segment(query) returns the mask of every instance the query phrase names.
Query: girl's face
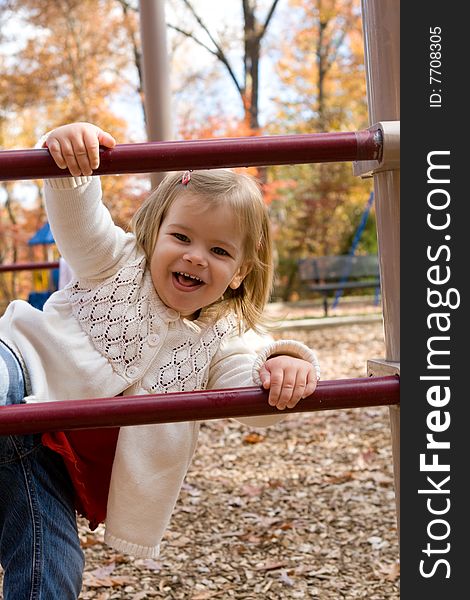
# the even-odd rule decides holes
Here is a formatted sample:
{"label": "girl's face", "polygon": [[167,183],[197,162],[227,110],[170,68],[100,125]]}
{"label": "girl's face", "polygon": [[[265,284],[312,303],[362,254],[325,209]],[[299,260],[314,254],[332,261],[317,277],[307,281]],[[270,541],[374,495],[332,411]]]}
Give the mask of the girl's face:
{"label": "girl's face", "polygon": [[232,211],[220,206],[207,208],[202,199],[186,193],[174,201],[161,224],[150,263],[150,267],[153,284],[159,297],[165,304],[185,317],[190,317],[200,309],[209,305],[221,298],[228,287],[238,289],[249,269],[242,263],[244,238],[238,228]]}

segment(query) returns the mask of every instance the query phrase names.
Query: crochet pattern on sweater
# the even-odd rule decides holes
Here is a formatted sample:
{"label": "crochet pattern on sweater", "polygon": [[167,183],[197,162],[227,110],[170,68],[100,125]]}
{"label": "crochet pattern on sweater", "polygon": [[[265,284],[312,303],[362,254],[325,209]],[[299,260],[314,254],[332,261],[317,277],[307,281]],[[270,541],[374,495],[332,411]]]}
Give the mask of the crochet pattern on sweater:
{"label": "crochet pattern on sweater", "polygon": [[172,349],[170,358],[159,370],[155,384],[151,385],[149,391],[153,393],[176,391],[191,391],[195,389],[205,389],[208,378],[208,365],[219,348],[223,339],[235,329],[235,319],[228,317],[219,320],[212,327],[208,327],[198,339],[187,339],[182,343]]}
{"label": "crochet pattern on sweater", "polygon": [[69,290],[69,299],[75,316],[92,341],[96,349],[109,360],[116,372],[123,375],[126,367],[141,362],[143,344],[149,334],[156,317],[150,310],[152,296],[157,299],[150,277],[144,277],[145,258],[139,260],[124,266],[113,276],[99,285],[86,285],[86,281],[76,281]]}
{"label": "crochet pattern on sweater", "polygon": [[[201,327],[191,322],[179,323],[173,327],[168,327],[168,310],[158,297],[153,286],[150,273],[145,270],[146,259],[139,258],[123,267],[109,279],[99,283],[83,280],[74,282],[67,291],[74,315],[98,352],[108,360],[115,372],[131,382],[141,380],[142,387],[149,393],[166,393],[174,391],[187,391],[206,388],[208,377],[208,368],[223,339],[236,330],[236,321],[233,315],[221,318],[213,324]],[[158,352],[158,364],[152,365]],[[152,340],[159,339],[159,349]]]}

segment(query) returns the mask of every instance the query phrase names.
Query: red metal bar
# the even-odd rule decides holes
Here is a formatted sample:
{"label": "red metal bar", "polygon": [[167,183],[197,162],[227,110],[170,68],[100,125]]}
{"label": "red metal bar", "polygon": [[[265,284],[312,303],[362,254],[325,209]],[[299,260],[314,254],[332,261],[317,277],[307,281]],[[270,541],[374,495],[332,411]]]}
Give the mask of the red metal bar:
{"label": "red metal bar", "polygon": [[29,270],[50,269],[54,269],[59,268],[59,260],[54,262],[38,262],[20,263],[4,264],[0,264],[0,272],[7,272]]}
{"label": "red metal bar", "polygon": [[[274,136],[154,142],[116,145],[114,149],[101,149],[100,167],[93,173],[100,175],[130,173],[142,173],[191,169],[214,168],[245,166],[266,166],[270,165],[371,160],[380,160],[382,149],[382,141],[376,131],[365,130],[356,132],[343,132]],[[0,181],[50,178],[66,176],[69,172],[59,169],[46,149],[30,149],[28,150],[12,150],[0,152]]]}
{"label": "red metal bar", "polygon": [[[189,421],[278,414],[279,410],[267,404],[267,392],[257,387],[151,395],[37,403],[0,407],[0,435],[33,433],[37,432],[147,424],[156,423]],[[320,381],[314,394],[298,403],[294,409],[286,409],[285,413],[292,413],[399,404],[399,378],[394,376],[384,377]]]}

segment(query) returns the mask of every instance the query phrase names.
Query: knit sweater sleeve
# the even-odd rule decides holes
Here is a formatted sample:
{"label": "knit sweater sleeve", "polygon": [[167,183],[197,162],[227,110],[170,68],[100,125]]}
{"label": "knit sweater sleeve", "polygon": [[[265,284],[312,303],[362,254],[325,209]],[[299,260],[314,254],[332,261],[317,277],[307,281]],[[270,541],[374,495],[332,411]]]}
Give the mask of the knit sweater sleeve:
{"label": "knit sweater sleeve", "polygon": [[68,177],[47,180],[44,186],[47,214],[53,235],[61,254],[78,277],[91,279],[108,277],[118,270],[131,248],[135,248],[135,237],[131,234],[127,234],[114,224],[108,209],[103,205],[101,186],[99,177]]}
{"label": "knit sweater sleeve", "polygon": [[[211,364],[210,374],[207,389],[217,389],[239,387],[261,386],[259,371],[266,360],[271,356],[281,354],[289,355],[312,362],[319,378],[320,374],[318,361],[315,353],[302,343],[291,340],[284,340],[274,341],[269,335],[258,335],[251,330],[240,336],[234,336],[222,344]],[[237,420],[252,427],[266,427],[281,421],[284,417],[284,413],[270,415],[238,418]]]}

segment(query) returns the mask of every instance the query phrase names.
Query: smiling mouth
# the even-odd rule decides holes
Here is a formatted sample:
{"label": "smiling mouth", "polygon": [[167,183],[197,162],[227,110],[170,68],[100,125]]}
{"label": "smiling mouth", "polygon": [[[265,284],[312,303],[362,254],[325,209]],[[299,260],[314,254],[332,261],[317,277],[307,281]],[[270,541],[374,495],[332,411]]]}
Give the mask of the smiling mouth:
{"label": "smiling mouth", "polygon": [[173,275],[174,278],[179,285],[185,288],[194,288],[199,287],[205,284],[203,280],[196,276],[185,272],[174,272]]}

